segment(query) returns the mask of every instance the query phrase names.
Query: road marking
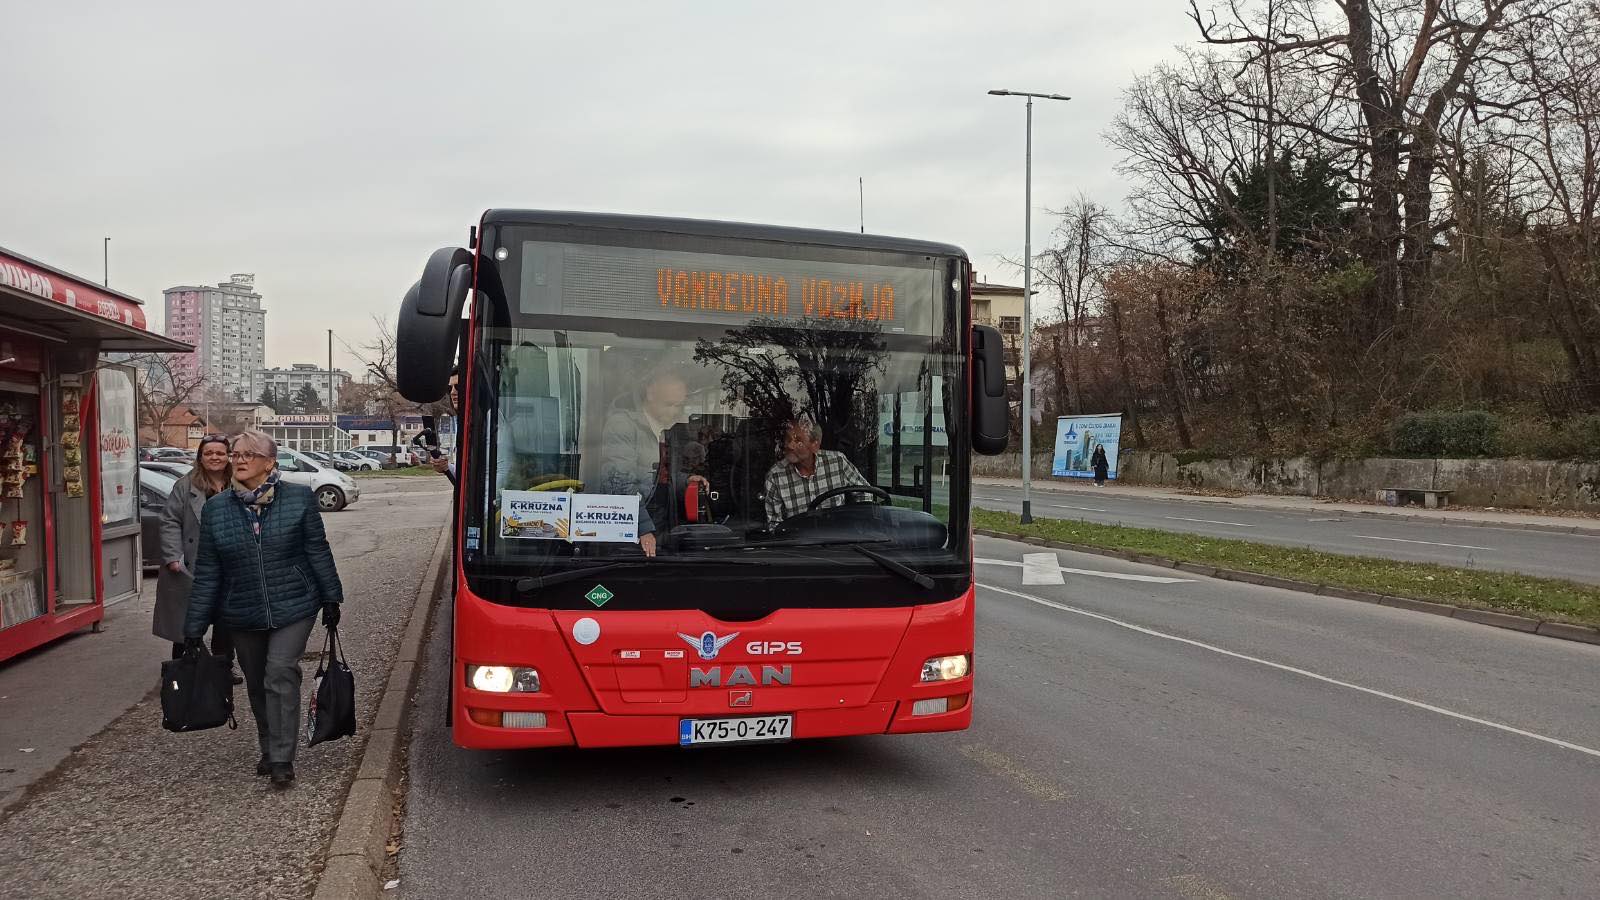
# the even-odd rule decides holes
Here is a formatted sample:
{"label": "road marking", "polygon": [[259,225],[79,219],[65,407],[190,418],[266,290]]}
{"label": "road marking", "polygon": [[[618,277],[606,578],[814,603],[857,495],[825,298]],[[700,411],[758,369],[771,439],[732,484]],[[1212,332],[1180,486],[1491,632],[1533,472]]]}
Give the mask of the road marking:
{"label": "road marking", "polygon": [[1059,610],[1106,622],[1132,631],[1198,648],[1392,701],[1449,717],[1539,741],[1600,759],[1600,750],[1455,711],[1442,707],[1323,675],[1304,669],[1251,656],[1199,641],[1170,634],[1097,613],[1005,588],[980,583],[981,587]]}
{"label": "road marking", "polygon": [[1358,538],[1372,540],[1445,547],[1485,551],[1492,551],[1494,548],[1448,543],[1424,541],[1362,535],[1352,535]]}
{"label": "road marking", "polygon": [[[1110,579],[1162,584],[1189,583],[1194,579],[1139,575],[1058,566],[1057,570],[1062,573],[1083,575]],[[1024,568],[1025,564],[1019,561],[979,558],[974,558],[975,564]]]}
{"label": "road marking", "polygon": [[1240,527],[1250,528],[1257,527],[1252,524],[1203,519],[1168,516],[1163,518],[1170,520],[1182,521]]}
{"label": "road marking", "polygon": [[1341,518],[1313,518],[1306,520],[1311,523],[1335,523],[1345,521]]}
{"label": "road marking", "polygon": [[1068,800],[1070,795],[1058,785],[1047,778],[1026,769],[1007,756],[994,750],[973,745],[965,745],[960,748],[961,753],[995,774],[1016,781],[1024,791],[1041,799],[1058,802]]}
{"label": "road marking", "polygon": [[1101,513],[1110,512],[1106,509],[1058,504],[1041,504],[1051,508],[1062,509],[1068,509],[1080,511],[1100,512]]}
{"label": "road marking", "polygon": [[1023,560],[1022,583],[1025,585],[1064,584],[1064,577],[1060,567],[1059,560],[1053,552],[1042,552],[1038,553],[1024,553]]}

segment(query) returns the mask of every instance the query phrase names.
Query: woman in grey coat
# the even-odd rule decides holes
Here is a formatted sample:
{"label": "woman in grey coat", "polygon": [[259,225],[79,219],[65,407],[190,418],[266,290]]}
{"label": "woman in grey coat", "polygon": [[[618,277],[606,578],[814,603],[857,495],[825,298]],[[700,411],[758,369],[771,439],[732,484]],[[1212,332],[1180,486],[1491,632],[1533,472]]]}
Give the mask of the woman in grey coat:
{"label": "woman in grey coat", "polygon": [[[172,658],[179,658],[185,649],[184,629],[198,548],[200,515],[205,501],[228,487],[232,476],[227,438],[218,434],[204,436],[199,446],[193,470],[177,481],[163,509],[160,528],[162,566],[158,581],[152,633],[173,643]],[[212,653],[232,659],[234,654],[232,641],[224,628],[213,627]],[[243,680],[235,674],[235,684]]]}

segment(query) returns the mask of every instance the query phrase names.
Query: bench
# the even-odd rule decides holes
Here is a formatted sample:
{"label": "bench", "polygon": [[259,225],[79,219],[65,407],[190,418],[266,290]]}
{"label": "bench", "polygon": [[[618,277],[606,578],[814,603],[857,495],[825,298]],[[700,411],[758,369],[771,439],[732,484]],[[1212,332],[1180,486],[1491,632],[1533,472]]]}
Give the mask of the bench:
{"label": "bench", "polygon": [[1419,503],[1425,508],[1430,509],[1442,508],[1448,505],[1449,497],[1454,491],[1416,488],[1388,488],[1377,491],[1377,502],[1391,506],[1401,506]]}

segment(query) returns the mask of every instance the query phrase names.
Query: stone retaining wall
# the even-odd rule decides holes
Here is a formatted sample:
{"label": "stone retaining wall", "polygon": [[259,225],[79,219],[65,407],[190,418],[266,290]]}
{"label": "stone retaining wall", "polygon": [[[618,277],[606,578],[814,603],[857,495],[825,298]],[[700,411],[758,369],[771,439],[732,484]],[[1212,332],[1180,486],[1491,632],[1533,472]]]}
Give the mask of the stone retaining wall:
{"label": "stone retaining wall", "polygon": [[1452,504],[1488,507],[1600,511],[1600,463],[1480,459],[1331,459],[1320,462],[1306,457],[1272,458],[1235,457],[1181,462],[1172,454],[1124,449],[1119,460],[1119,479],[1127,483],[1325,497],[1372,502],[1380,490],[1397,488],[1452,490]]}

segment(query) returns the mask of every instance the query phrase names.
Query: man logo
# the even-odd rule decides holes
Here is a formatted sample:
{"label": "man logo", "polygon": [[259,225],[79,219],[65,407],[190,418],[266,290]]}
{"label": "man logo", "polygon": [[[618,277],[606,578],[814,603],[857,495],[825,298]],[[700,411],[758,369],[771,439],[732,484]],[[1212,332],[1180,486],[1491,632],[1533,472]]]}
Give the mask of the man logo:
{"label": "man logo", "polygon": [[694,649],[702,660],[714,660],[723,648],[739,636],[740,632],[735,632],[723,637],[719,637],[709,630],[697,637],[679,632],[678,636]]}

